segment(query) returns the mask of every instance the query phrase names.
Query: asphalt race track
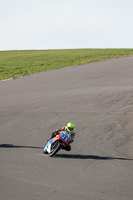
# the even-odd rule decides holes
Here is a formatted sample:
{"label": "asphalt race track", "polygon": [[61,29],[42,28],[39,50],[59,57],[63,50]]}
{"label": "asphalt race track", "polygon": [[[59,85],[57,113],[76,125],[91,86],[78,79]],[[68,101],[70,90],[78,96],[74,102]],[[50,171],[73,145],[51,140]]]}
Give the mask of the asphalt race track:
{"label": "asphalt race track", "polygon": [[[14,80],[1,81],[0,84],[0,200],[61,200],[89,200],[133,200],[133,56],[122,58],[70,67],[46,72],[18,78]],[[61,150],[55,157],[51,158],[43,154],[43,148],[54,129],[59,128],[67,124],[71,120],[75,125],[75,129],[76,135],[74,143],[72,145],[72,151],[68,152]]]}

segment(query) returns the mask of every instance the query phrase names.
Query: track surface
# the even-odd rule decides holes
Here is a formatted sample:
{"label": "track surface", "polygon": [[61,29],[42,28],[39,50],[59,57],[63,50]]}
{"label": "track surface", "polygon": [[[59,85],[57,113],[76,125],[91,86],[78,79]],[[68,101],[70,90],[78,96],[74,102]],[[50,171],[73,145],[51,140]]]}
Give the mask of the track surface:
{"label": "track surface", "polygon": [[[117,59],[61,69],[32,75],[4,82],[0,82],[0,200],[23,200],[25,199],[32,200],[56,199],[61,200],[76,200],[86,199],[95,200],[133,200],[133,57]],[[57,128],[64,126],[68,121],[72,121],[75,125],[76,136],[75,141],[72,145],[72,151],[68,152],[61,150],[55,157],[51,158],[43,154],[43,148],[52,131]]]}

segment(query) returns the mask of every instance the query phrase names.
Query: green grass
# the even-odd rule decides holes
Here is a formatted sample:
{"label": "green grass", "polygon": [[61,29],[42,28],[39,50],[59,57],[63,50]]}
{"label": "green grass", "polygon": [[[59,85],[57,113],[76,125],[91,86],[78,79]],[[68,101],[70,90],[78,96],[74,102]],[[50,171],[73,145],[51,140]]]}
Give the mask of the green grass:
{"label": "green grass", "polygon": [[0,80],[8,79],[40,72],[71,66],[79,65],[81,64],[99,61],[115,58],[121,57],[129,55],[133,55],[133,49],[73,49],[69,50],[36,50],[14,51],[0,51]]}

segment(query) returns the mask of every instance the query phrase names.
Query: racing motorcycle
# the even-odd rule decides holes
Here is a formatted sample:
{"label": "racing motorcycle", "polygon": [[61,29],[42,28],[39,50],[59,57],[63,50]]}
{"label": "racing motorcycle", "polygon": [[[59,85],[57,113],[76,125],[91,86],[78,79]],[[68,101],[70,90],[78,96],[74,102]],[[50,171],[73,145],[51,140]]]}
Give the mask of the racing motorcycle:
{"label": "racing motorcycle", "polygon": [[71,138],[71,133],[66,130],[62,131],[61,131],[59,135],[56,136],[49,140],[44,148],[43,153],[45,154],[49,154],[50,157],[54,156],[58,151],[67,145],[68,145]]}

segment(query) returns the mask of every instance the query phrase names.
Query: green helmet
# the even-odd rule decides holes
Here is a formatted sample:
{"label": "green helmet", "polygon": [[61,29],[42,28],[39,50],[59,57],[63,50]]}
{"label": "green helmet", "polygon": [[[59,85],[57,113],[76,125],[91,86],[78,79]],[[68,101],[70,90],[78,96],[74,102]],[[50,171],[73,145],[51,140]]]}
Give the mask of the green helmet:
{"label": "green helmet", "polygon": [[69,131],[67,132],[72,132],[74,128],[74,124],[70,122],[69,122],[66,127],[66,129]]}

